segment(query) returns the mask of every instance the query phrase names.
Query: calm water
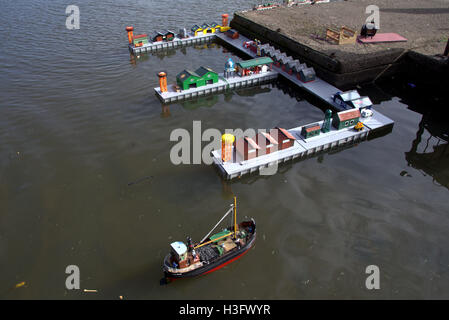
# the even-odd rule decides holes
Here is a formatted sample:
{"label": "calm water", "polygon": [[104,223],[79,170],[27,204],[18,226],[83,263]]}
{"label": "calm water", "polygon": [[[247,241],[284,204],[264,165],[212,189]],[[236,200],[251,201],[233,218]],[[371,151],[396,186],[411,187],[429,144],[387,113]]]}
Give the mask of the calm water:
{"label": "calm water", "polygon": [[[180,70],[206,65],[220,71],[227,56],[234,54],[217,45],[203,45],[132,59],[127,51],[125,25],[134,24],[137,33],[219,20],[221,15],[250,7],[247,1],[218,1],[206,6],[203,1],[184,1],[161,5],[159,1],[77,1],[81,14],[81,30],[66,30],[65,1],[37,1],[1,1],[0,71],[0,298],[116,299],[121,295],[129,299],[211,299],[404,298],[449,298],[449,218],[448,207],[449,167],[448,126],[442,117],[424,111],[437,102],[404,83],[396,81],[380,86],[360,89],[379,104],[376,108],[396,122],[392,133],[349,149],[281,167],[278,174],[270,177],[250,177],[231,183],[221,181],[213,167],[205,165],[175,166],[170,163],[170,132],[177,127],[191,130],[193,120],[202,120],[202,128],[269,128],[279,125],[289,128],[321,119],[324,111],[300,92],[287,93],[286,84],[268,85],[163,108],[153,92],[157,82],[156,71],[167,70],[171,82]],[[198,241],[221,216],[231,202],[234,194],[238,197],[240,217],[253,216],[258,223],[258,238],[255,248],[241,260],[207,276],[160,286],[161,264],[172,240],[184,240],[187,234]],[[98,293],[65,290],[65,267],[72,264],[79,265],[81,272],[81,289],[97,289]],[[381,290],[374,292],[365,289],[365,267],[371,264],[379,265],[381,273]],[[26,285],[15,289],[22,280]]]}

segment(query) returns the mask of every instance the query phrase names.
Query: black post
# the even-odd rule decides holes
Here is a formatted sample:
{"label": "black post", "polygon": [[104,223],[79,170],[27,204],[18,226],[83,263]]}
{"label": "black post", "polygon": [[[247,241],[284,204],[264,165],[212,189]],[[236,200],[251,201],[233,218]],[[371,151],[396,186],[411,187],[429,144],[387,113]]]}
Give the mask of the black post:
{"label": "black post", "polygon": [[448,39],[445,50],[443,55],[445,56],[449,56],[449,37]]}

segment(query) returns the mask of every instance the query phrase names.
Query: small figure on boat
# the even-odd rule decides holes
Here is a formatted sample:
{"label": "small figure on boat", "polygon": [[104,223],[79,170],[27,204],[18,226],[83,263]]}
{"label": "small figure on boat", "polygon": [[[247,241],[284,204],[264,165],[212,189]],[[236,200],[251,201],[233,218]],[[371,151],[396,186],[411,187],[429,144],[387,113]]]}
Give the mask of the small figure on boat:
{"label": "small figure on boat", "polygon": [[[191,238],[187,236],[187,245],[180,241],[171,243],[171,252],[164,258],[163,268],[166,280],[181,278],[191,277],[212,272],[236,260],[245,254],[254,245],[256,237],[256,225],[254,219],[237,224],[236,216],[237,212],[236,207],[236,198],[231,207],[207,235],[198,243],[194,245]],[[218,233],[211,235],[215,228],[232,212],[234,212],[232,225]]]}

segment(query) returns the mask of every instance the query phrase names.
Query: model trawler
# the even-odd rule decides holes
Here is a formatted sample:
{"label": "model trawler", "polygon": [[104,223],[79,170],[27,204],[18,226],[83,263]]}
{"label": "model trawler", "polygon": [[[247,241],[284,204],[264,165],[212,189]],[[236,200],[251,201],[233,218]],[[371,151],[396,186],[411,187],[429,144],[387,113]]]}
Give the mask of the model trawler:
{"label": "model trawler", "polygon": [[[171,252],[165,257],[163,265],[164,274],[167,280],[191,277],[209,273],[217,270],[243,256],[254,245],[256,237],[256,226],[254,218],[237,224],[236,198],[234,198],[234,202],[231,207],[220,220],[204,238],[198,244],[193,244],[189,236],[186,244],[180,241],[171,243]],[[222,230],[223,231],[211,235],[218,225],[233,211],[233,222],[231,226]]]}

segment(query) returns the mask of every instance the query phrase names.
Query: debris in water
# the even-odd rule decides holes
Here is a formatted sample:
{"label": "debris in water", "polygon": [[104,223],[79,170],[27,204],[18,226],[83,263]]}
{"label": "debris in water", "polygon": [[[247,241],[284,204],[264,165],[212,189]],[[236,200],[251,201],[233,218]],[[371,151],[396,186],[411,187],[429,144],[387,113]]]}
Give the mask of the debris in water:
{"label": "debris in water", "polygon": [[26,283],[24,280],[23,282],[21,282],[15,285],[15,288],[19,288],[24,286]]}
{"label": "debris in water", "polygon": [[139,179],[133,182],[128,183],[128,186],[130,186],[141,182],[145,180],[147,180],[151,178],[153,178],[153,176],[146,176],[144,177]]}

